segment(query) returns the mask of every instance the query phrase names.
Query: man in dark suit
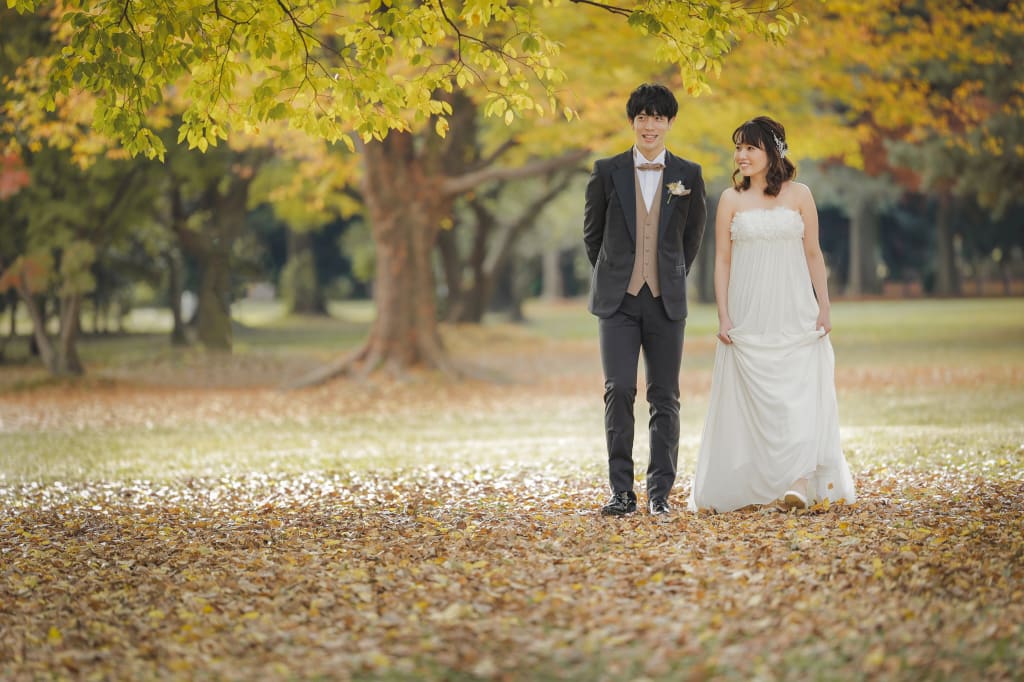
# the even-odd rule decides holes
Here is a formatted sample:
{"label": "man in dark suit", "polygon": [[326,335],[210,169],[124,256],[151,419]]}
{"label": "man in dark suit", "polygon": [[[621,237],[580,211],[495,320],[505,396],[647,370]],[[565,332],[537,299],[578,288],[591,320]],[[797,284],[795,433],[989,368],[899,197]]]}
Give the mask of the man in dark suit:
{"label": "man in dark suit", "polygon": [[647,375],[647,398],[650,408],[650,457],[646,480],[649,512],[656,515],[670,512],[669,496],[675,480],[679,437],[679,375],[687,310],[686,277],[697,254],[706,221],[705,189],[700,166],[667,152],[664,141],[678,113],[678,104],[671,91],[662,85],[643,84],[631,94],[625,109],[635,135],[635,146],[624,153],[597,161],[587,186],[584,222],[584,243],[593,268],[588,310],[599,318],[599,335],[605,382],[605,424],[612,498],[602,510],[603,515],[621,516],[636,511],[632,452],[639,352],[643,350]]}

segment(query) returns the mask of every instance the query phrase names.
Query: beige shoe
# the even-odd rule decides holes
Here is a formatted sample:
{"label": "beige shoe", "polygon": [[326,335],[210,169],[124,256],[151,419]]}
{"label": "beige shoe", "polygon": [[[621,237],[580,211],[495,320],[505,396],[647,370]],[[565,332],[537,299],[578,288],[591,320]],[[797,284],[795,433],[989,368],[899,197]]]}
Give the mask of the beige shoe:
{"label": "beige shoe", "polygon": [[808,505],[808,501],[805,495],[796,490],[790,489],[784,495],[782,501],[784,507],[787,511],[793,509],[805,509]]}

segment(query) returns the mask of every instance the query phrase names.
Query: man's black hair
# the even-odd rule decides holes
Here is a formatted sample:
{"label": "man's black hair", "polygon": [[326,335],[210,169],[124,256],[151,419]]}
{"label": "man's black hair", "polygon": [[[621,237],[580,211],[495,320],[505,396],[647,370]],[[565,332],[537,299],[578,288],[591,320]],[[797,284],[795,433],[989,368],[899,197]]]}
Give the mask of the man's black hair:
{"label": "man's black hair", "polygon": [[665,85],[645,83],[635,89],[630,95],[626,108],[628,118],[632,122],[639,114],[645,114],[651,116],[664,116],[669,119],[675,118],[678,112],[678,103],[672,92]]}

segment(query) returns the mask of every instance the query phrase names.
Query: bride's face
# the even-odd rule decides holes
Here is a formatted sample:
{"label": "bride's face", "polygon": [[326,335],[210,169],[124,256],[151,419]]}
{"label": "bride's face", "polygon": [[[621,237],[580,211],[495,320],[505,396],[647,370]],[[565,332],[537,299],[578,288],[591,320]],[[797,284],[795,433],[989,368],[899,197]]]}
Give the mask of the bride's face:
{"label": "bride's face", "polygon": [[768,156],[766,151],[759,147],[745,143],[738,143],[735,149],[734,160],[743,176],[750,177],[765,173],[768,166]]}

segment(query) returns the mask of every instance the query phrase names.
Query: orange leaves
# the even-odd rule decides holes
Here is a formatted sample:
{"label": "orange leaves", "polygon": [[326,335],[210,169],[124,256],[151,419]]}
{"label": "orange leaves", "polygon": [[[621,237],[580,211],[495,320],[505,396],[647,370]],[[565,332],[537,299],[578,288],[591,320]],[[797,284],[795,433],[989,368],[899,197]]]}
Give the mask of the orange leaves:
{"label": "orange leaves", "polygon": [[31,178],[19,154],[15,152],[0,153],[0,202],[12,196],[30,183]]}
{"label": "orange leaves", "polygon": [[995,482],[950,472],[888,471],[860,476],[861,503],[786,515],[765,510],[701,516],[678,512],[663,521],[641,514],[609,520],[596,514],[605,494],[602,485],[511,470],[505,473],[420,470],[403,474],[303,475],[191,481],[187,484],[33,484],[0,486],[0,601],[5,607],[0,632],[0,677],[64,676],[150,679],[163,673],[239,678],[444,679],[470,675],[486,679],[601,679],[626,676],[677,679],[703,665],[701,674],[735,680],[765,676],[856,678],[866,671],[889,677],[1004,677],[1022,654],[1024,493],[1018,481]]}

